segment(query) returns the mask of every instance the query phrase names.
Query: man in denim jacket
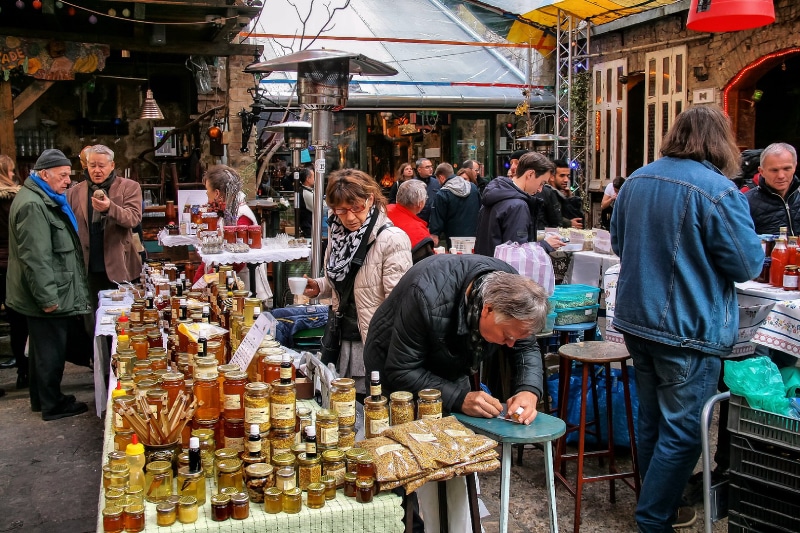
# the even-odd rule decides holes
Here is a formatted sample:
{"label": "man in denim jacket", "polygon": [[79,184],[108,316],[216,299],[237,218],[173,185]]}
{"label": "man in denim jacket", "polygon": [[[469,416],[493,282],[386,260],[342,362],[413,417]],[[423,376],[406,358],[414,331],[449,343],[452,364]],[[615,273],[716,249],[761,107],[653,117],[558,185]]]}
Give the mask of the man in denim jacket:
{"label": "man in denim jacket", "polygon": [[763,253],[750,216],[747,201],[723,172],[734,176],[740,159],[727,118],[717,106],[695,106],[680,114],[662,142],[662,158],[634,172],[619,191],[611,221],[612,248],[621,258],[614,326],[623,333],[635,367],[640,406],[639,411],[638,456],[642,487],[635,515],[640,533],[660,533],[691,525],[696,518],[692,508],[678,510],[683,489],[701,454],[701,411],[706,401],[715,393],[721,364],[720,357],[730,353],[738,335],[738,307],[734,283],[754,279],[762,268]]}

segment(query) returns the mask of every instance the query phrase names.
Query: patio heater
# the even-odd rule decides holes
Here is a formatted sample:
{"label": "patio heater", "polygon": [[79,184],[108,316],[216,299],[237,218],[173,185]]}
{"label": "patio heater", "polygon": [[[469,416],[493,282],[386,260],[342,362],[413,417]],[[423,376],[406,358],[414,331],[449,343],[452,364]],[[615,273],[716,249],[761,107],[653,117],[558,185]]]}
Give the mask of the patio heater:
{"label": "patio heater", "polygon": [[385,64],[362,55],[348,52],[322,49],[323,50],[306,50],[247,66],[244,72],[253,73],[268,73],[278,71],[297,71],[297,96],[301,108],[311,113],[312,137],[311,143],[315,149],[315,175],[317,181],[314,190],[314,202],[312,230],[311,276],[318,276],[322,274],[322,262],[320,243],[322,224],[322,209],[326,170],[325,159],[326,151],[330,149],[332,134],[332,112],[340,110],[346,105],[348,94],[348,86],[351,74],[374,76],[388,76],[398,74],[395,69]]}
{"label": "patio heater", "polygon": [[[300,214],[300,201],[301,187],[299,177],[301,161],[301,152],[308,147],[308,134],[312,127],[311,123],[303,121],[290,121],[265,127],[264,129],[268,131],[282,131],[284,135],[284,141],[286,145],[292,152],[292,160],[294,200],[295,234],[296,239],[300,237],[300,226],[299,222]],[[304,237],[311,238],[310,235]]]}

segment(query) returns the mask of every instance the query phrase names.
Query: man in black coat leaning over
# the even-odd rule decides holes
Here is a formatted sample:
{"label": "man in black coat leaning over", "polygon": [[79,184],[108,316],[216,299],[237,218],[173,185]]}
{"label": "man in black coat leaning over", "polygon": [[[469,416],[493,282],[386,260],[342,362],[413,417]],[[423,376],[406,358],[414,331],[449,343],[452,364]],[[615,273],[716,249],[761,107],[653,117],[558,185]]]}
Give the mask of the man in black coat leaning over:
{"label": "man in black coat leaning over", "polygon": [[542,389],[542,373],[541,358],[534,334],[542,328],[547,312],[547,294],[539,285],[519,275],[505,261],[477,255],[436,255],[419,262],[407,272],[373,317],[364,350],[364,359],[367,372],[379,370],[385,394],[401,390],[416,393],[423,389],[434,388],[441,391],[444,410],[479,417],[495,417],[503,410],[500,401],[484,392],[472,390],[469,377],[477,372],[481,361],[490,358],[500,346],[510,358],[516,375],[511,387],[514,393],[508,400],[508,413],[514,413],[519,406],[524,409],[519,419],[528,425],[536,417],[536,405]]}

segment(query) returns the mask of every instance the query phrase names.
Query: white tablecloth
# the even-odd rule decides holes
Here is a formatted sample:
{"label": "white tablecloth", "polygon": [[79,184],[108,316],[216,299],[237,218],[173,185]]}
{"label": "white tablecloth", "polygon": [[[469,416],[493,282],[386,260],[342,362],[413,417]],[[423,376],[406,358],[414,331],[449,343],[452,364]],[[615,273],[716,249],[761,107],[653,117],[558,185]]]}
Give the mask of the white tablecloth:
{"label": "white tablecloth", "polygon": [[200,249],[198,253],[206,265],[217,264],[256,263],[283,262],[310,257],[310,247],[296,247],[294,248],[272,248],[252,249],[248,252],[244,253],[235,253],[225,252],[217,254],[206,254]]}
{"label": "white tablecloth", "polygon": [[745,304],[753,308],[771,306],[764,319],[759,320],[752,327],[752,336],[750,344],[754,347],[748,353],[752,353],[755,348],[754,343],[785,352],[796,357],[800,357],[800,291],[784,291],[766,284],[751,282],[737,284],[740,302],[740,307]]}
{"label": "white tablecloth", "polygon": [[[116,350],[115,320],[118,315],[109,313],[108,311],[123,308],[129,310],[133,302],[133,296],[128,297],[122,302],[111,300],[102,296],[106,291],[101,291],[98,296],[99,305],[97,310],[94,337],[94,370],[93,368],[96,409],[97,416],[102,416],[102,411],[105,409],[110,392],[117,384],[113,374],[110,370],[110,354]],[[108,336],[112,339],[111,351],[108,350]],[[110,379],[106,385],[106,378]]]}
{"label": "white tablecloth", "polygon": [[196,247],[199,243],[199,238],[195,235],[169,235],[167,229],[162,229],[158,234],[158,242],[160,246],[167,247],[187,245],[191,245]]}

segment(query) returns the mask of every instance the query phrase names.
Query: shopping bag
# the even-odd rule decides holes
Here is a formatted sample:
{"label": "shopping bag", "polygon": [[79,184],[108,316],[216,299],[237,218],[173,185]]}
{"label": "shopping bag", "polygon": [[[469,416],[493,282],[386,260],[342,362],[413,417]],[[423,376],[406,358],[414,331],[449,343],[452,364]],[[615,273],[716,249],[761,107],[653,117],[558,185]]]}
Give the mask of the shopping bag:
{"label": "shopping bag", "polygon": [[535,243],[527,243],[521,244],[509,241],[496,247],[494,257],[504,261],[517,270],[519,274],[534,281],[543,287],[547,291],[548,297],[553,295],[555,284],[555,276],[552,263],[548,254],[542,247]]}

